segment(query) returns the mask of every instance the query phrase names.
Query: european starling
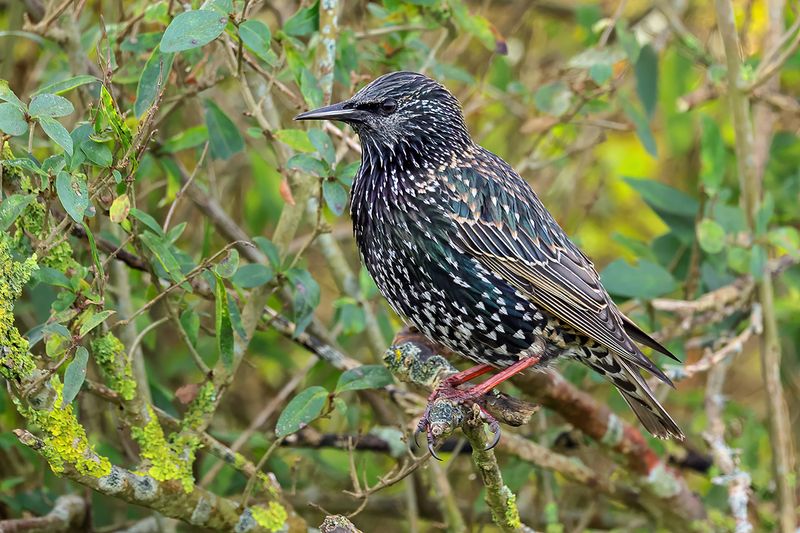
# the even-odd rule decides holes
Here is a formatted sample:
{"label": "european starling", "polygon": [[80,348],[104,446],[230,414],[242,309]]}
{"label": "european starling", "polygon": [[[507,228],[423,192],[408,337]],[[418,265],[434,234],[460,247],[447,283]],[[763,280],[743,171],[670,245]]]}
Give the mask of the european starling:
{"label": "european starling", "polygon": [[[378,287],[397,314],[431,340],[478,364],[444,381],[429,399],[441,397],[472,403],[506,379],[527,368],[545,365],[562,355],[580,361],[613,383],[647,430],[658,437],[684,439],[682,431],[658,401],[638,371],[642,368],[672,386],[670,379],[640,351],[638,343],[675,358],[667,349],[645,333],[618,309],[602,285],[592,262],[566,235],[526,181],[501,158],[476,144],[469,135],[458,100],[441,84],[416,72],[394,72],[377,78],[348,100],[298,115],[297,120],[331,119],[351,124],[361,140],[362,162],[351,189],[350,212],[361,258]],[[501,370],[483,383],[464,389],[458,386],[492,370]],[[426,413],[419,426],[432,439]]]}

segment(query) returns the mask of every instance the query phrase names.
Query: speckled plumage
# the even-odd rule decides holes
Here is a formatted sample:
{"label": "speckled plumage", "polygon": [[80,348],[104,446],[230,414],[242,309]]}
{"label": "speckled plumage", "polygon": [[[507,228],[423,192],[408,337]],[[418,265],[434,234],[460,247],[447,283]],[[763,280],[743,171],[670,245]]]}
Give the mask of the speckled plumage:
{"label": "speckled plumage", "polygon": [[562,356],[577,359],[613,382],[647,429],[659,437],[683,438],[682,432],[654,397],[637,369],[645,369],[669,384],[668,378],[642,353],[635,341],[672,355],[622,315],[604,289],[590,260],[571,242],[530,187],[505,161],[471,141],[457,100],[440,84],[418,73],[398,72],[380,77],[343,103],[298,118],[331,118],[349,122],[359,135],[363,151],[362,163],[352,188],[351,209],[355,236],[364,264],[389,304],[404,320],[432,339],[471,361],[503,369],[530,355],[542,356],[541,364]]}

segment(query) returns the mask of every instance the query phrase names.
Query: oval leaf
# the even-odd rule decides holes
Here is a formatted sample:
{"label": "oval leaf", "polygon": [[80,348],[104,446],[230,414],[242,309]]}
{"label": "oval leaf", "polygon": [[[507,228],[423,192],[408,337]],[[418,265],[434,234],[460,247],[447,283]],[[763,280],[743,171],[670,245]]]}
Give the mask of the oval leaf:
{"label": "oval leaf", "polygon": [[163,53],[173,53],[200,47],[214,40],[221,34],[228,22],[228,18],[214,11],[206,10],[195,10],[181,13],[174,18],[165,31],[160,44],[160,48]]}
{"label": "oval leaf", "polygon": [[61,407],[64,408],[72,402],[80,390],[86,378],[86,371],[89,354],[87,349],[83,346],[79,346],[72,361],[67,368],[64,375],[64,383],[62,393],[62,403]]}
{"label": "oval leaf", "polygon": [[215,291],[215,328],[219,355],[225,367],[230,370],[233,366],[234,348],[234,342],[230,311],[227,300],[227,293],[221,277],[215,273],[216,282]]}
{"label": "oval leaf", "polygon": [[239,26],[239,34],[243,44],[259,58],[270,65],[274,60],[274,54],[270,49],[270,45],[271,33],[269,27],[261,21],[252,19],[244,22]]}
{"label": "oval leaf", "polygon": [[336,386],[335,392],[382,388],[392,383],[393,379],[389,371],[382,365],[365,365],[348,370],[341,375]]}
{"label": "oval leaf", "polygon": [[35,199],[35,195],[31,194],[26,195],[14,194],[3,200],[0,204],[0,231],[5,231],[11,226],[27,206]]}
{"label": "oval leaf", "polygon": [[311,422],[316,419],[321,415],[329,397],[329,393],[325,388],[318,386],[313,386],[300,393],[291,400],[281,414],[277,422],[275,431],[276,437],[281,438],[285,437],[305,427]]}
{"label": "oval leaf", "polygon": [[234,284],[241,288],[246,289],[257,287],[265,284],[272,280],[274,274],[271,268],[265,265],[259,264],[246,264],[241,266],[232,279]]}
{"label": "oval leaf", "polygon": [[208,134],[211,154],[214,159],[227,159],[244,148],[244,140],[235,124],[222,110],[219,106],[210,100],[205,100],[204,104],[205,108],[205,118]]}
{"label": "oval leaf", "polygon": [[330,180],[325,180],[323,183],[323,195],[328,206],[337,216],[341,215],[344,211],[348,202],[348,194],[346,190],[338,181]]}
{"label": "oval leaf", "polygon": [[29,114],[34,117],[62,117],[70,114],[74,112],[74,108],[71,102],[65,98],[54,94],[49,94],[45,93],[34,96],[29,105]]}
{"label": "oval leaf", "polygon": [[5,102],[0,104],[0,131],[13,136],[19,136],[25,134],[28,130],[28,124],[22,111],[12,103]]}
{"label": "oval leaf", "polygon": [[102,323],[109,317],[116,312],[113,310],[104,310],[91,316],[83,322],[81,326],[78,334],[82,337],[91,331],[96,327]]}
{"label": "oval leaf", "polygon": [[73,141],[68,131],[64,127],[63,125],[53,118],[45,116],[42,116],[38,118],[39,123],[46,134],[54,141],[64,149],[69,156],[73,156]]}
{"label": "oval leaf", "polygon": [[56,181],[56,188],[59,199],[67,212],[76,222],[81,223],[85,212],[89,205],[89,194],[87,184],[82,178],[64,171],[60,171],[57,176]]}
{"label": "oval leaf", "polygon": [[721,252],[724,248],[726,240],[726,234],[724,229],[718,222],[706,218],[699,223],[696,231],[699,244],[704,251],[710,254],[715,254]]}
{"label": "oval leaf", "polygon": [[231,278],[236,272],[239,265],[239,252],[235,249],[231,249],[225,258],[214,266],[213,269],[218,275],[224,278]]}
{"label": "oval leaf", "polygon": [[110,207],[109,214],[111,221],[118,224],[127,218],[131,207],[130,199],[127,194],[123,194],[116,198],[115,198]]}

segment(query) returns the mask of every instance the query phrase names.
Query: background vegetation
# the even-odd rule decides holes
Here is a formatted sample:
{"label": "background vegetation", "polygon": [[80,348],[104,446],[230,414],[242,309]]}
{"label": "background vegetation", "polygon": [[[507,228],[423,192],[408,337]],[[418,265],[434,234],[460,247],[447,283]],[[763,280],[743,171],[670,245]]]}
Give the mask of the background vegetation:
{"label": "background vegetation", "polygon": [[[783,0],[652,1],[446,0],[192,1],[0,0],[0,195],[0,530],[305,531],[332,514],[346,514],[363,531],[627,530],[794,531],[796,527],[796,462],[800,328],[800,170],[798,78],[800,29],[796,3]],[[381,364],[400,326],[359,264],[346,212],[348,189],[360,159],[357,138],[337,124],[294,125],[294,113],[347,97],[378,74],[400,69],[422,71],[442,81],[459,97],[474,138],[512,163],[531,183],[560,222],[594,260],[609,290],[628,313],[684,359],[681,365],[659,360],[677,382],[677,391],[657,390],[689,438],[683,444],[643,438],[623,401],[607,384],[575,365],[515,381],[506,392],[544,405],[526,425],[505,431],[496,454],[479,452],[483,433],[468,425],[444,443],[439,464],[409,442],[428,382],[411,366],[405,386]],[[387,357],[394,372],[421,356],[419,339],[403,338]]]}

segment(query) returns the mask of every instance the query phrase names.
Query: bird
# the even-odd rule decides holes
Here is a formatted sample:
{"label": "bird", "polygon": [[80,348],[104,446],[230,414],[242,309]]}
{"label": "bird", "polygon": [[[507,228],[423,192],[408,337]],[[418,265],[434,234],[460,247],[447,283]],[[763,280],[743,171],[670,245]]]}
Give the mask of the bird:
{"label": "bird", "polygon": [[[506,161],[473,141],[458,100],[444,85],[418,72],[398,71],[379,76],[345,101],[299,114],[294,120],[336,120],[350,125],[358,136],[362,150],[361,163],[351,186],[350,209],[354,235],[361,259],[385,299],[402,320],[431,340],[476,365],[443,380],[433,392],[417,430],[427,431],[429,448],[434,456],[429,410],[436,397],[472,404],[514,374],[533,368],[544,368],[557,359],[577,359],[613,384],[646,429],[657,438],[684,440],[684,433],[656,398],[639,371],[645,371],[674,388],[670,378],[643,353],[640,344],[677,360],[673,354],[622,313],[603,286],[592,261],[570,239],[527,182]],[[465,389],[469,381],[491,372],[497,372],[483,382]],[[500,437],[495,419],[483,411],[495,434],[494,445]]]}

